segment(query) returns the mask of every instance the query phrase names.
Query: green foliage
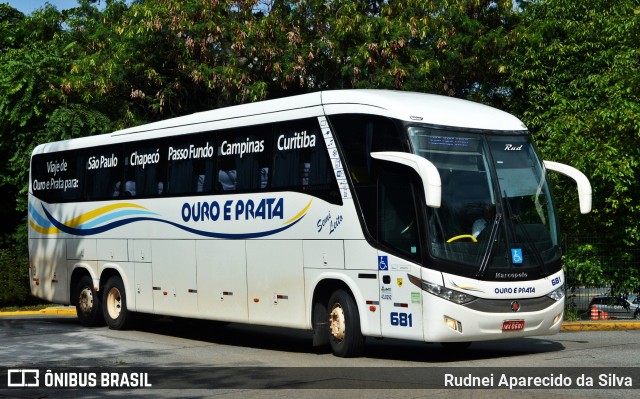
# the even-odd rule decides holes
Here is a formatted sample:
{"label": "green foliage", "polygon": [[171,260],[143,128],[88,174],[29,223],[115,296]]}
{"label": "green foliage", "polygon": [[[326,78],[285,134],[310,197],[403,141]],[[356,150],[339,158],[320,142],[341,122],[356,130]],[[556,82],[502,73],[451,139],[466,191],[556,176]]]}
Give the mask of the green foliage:
{"label": "green foliage", "polygon": [[601,255],[595,246],[590,244],[578,245],[577,251],[569,256],[565,256],[564,261],[564,266],[570,276],[567,288],[582,287],[610,286],[614,282],[609,278],[607,278],[605,271],[606,267],[603,263]]}
{"label": "green foliage", "polygon": [[20,254],[13,250],[15,248],[0,248],[0,306],[7,306],[27,302],[29,294],[28,277],[28,264],[27,259],[24,253]]}
{"label": "green foliage", "polygon": [[640,159],[640,56],[640,2],[633,0],[612,2],[604,0],[581,2],[566,0],[547,0],[530,4],[522,16],[522,22],[511,36],[514,46],[510,61],[509,74],[512,87],[511,106],[534,133],[540,148],[545,158],[570,164],[584,171],[590,179],[594,190],[594,211],[587,217],[577,216],[575,191],[571,182],[559,180],[555,192],[560,202],[563,224],[573,233],[583,234],[597,231],[605,234],[610,240],[610,244],[622,249],[626,246],[635,246],[640,240],[640,193],[637,182]]}

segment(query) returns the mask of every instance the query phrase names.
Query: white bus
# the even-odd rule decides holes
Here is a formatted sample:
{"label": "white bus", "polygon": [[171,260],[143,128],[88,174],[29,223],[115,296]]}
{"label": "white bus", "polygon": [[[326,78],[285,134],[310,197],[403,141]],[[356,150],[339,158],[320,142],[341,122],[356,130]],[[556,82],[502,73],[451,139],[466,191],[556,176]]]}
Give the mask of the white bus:
{"label": "white bus", "polygon": [[523,123],[513,116],[483,105],[452,98],[415,93],[374,90],[346,90],[315,93],[209,111],[96,136],[39,145],[32,153],[29,189],[29,229],[30,279],[32,295],[52,302],[75,305],[81,324],[91,326],[106,322],[111,329],[125,329],[134,312],[313,330],[313,345],[329,345],[336,356],[356,356],[363,350],[365,337],[389,337],[449,344],[460,349],[473,341],[558,333],[563,318],[564,286],[557,217],[545,170],[558,171],[576,180],[581,212],[590,212],[592,190],[585,175],[566,165],[541,160]]}

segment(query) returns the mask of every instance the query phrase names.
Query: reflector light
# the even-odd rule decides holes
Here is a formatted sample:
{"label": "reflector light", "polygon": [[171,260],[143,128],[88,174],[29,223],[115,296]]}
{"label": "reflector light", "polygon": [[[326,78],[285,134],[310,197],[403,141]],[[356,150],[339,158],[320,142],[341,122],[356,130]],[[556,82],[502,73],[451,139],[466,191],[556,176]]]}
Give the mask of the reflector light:
{"label": "reflector light", "polygon": [[444,316],[444,319],[446,326],[455,331],[462,333],[462,326],[461,322],[447,316]]}
{"label": "reflector light", "polygon": [[562,311],[561,313],[555,316],[552,322],[552,325],[554,325],[558,323],[558,322],[562,320],[563,315]]}

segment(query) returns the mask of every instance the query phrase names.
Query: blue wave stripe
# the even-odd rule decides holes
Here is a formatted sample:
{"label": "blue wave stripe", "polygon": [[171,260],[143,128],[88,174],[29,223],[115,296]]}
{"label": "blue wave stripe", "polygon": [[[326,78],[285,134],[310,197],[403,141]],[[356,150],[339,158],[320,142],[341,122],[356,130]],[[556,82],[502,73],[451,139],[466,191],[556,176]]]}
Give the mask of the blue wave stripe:
{"label": "blue wave stripe", "polygon": [[104,215],[76,227],[81,229],[91,228],[111,220],[122,217],[126,216],[137,215],[158,215],[155,213],[150,211],[140,210],[121,210]]}
{"label": "blue wave stripe", "polygon": [[275,229],[261,232],[233,234],[234,233],[220,233],[200,230],[181,225],[170,221],[148,217],[137,217],[115,221],[106,225],[87,229],[79,229],[69,227],[58,221],[44,208],[45,214],[52,224],[63,232],[73,235],[80,236],[89,236],[102,233],[121,226],[140,221],[155,221],[171,225],[187,232],[205,237],[213,238],[232,239],[244,239],[259,238],[279,233],[293,226],[303,219],[306,214],[294,222],[288,225]]}
{"label": "blue wave stripe", "polygon": [[28,209],[31,216],[31,217],[35,223],[41,227],[46,228],[44,229],[49,228],[53,226],[53,224],[38,212],[35,208],[30,202],[28,205]]}

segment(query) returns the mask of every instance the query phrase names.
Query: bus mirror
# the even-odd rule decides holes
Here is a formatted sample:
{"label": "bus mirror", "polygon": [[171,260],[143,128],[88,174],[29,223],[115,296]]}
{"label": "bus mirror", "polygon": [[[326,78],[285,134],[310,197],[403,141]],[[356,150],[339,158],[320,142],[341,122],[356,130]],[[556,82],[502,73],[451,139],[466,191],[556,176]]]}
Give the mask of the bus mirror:
{"label": "bus mirror", "polygon": [[427,206],[434,208],[439,208],[441,204],[441,182],[440,175],[435,165],[426,159],[420,156],[414,154],[401,152],[372,152],[371,156],[376,159],[392,162],[408,166],[415,170],[422,180],[425,196]]}
{"label": "bus mirror", "polygon": [[582,172],[575,168],[565,164],[545,160],[544,163],[546,169],[563,174],[571,178],[576,182],[578,190],[580,210],[581,214],[586,214],[590,212],[592,208],[592,190],[591,185],[587,177]]}

